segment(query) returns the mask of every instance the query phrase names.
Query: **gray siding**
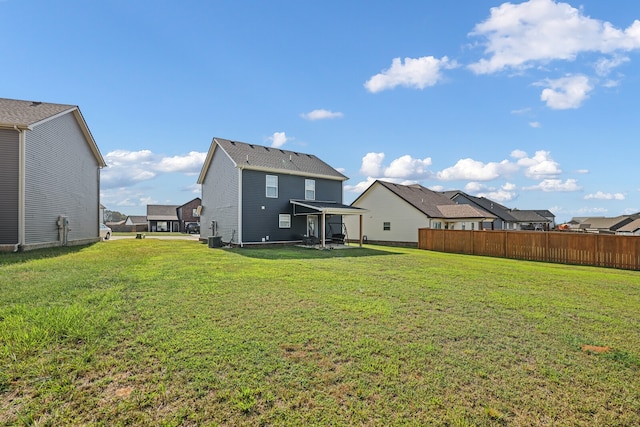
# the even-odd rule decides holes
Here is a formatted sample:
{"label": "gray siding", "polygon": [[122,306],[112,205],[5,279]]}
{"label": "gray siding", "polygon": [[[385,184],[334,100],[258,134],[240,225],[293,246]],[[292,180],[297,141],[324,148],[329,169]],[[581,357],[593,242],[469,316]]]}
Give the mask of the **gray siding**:
{"label": "gray siding", "polygon": [[0,130],[0,245],[5,244],[18,244],[18,204],[19,200],[18,196],[19,178],[19,133],[14,130]]}
{"label": "gray siding", "polygon": [[[283,241],[300,240],[306,232],[306,216],[300,216],[294,217],[292,207],[290,203],[291,199],[304,199],[305,193],[305,177],[285,174],[269,174],[278,176],[278,198],[266,198],[266,172],[246,170],[243,173],[243,208],[242,212],[243,230],[243,242],[247,243],[256,242],[261,242],[263,238],[269,241]],[[316,200],[342,202],[342,181],[314,179],[316,183]],[[279,229],[279,214],[291,214],[291,229]],[[334,224],[333,228],[336,233],[340,233],[341,221],[341,216],[332,216],[329,221]]]}
{"label": "gray siding", "polygon": [[54,243],[59,242],[58,230],[56,224],[59,215],[66,215],[69,219],[70,231],[68,237],[69,243],[91,239],[97,239],[99,235],[99,166],[73,114],[69,113],[39,125],[31,131],[27,131],[25,146],[26,187],[25,192],[25,244],[29,245]]}
{"label": "gray siding", "polygon": [[209,168],[202,184],[202,211],[200,220],[201,228],[201,237],[207,237],[212,236],[211,221],[215,219],[217,226],[217,233],[224,242],[230,242],[233,236],[234,242],[238,243],[238,171],[231,161],[221,149],[216,149]]}

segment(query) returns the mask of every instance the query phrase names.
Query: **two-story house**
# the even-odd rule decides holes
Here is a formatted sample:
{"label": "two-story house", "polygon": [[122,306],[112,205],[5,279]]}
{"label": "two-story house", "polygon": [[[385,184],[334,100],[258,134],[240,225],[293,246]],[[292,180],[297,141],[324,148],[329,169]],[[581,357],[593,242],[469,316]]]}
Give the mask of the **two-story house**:
{"label": "two-story house", "polygon": [[[212,236],[221,237],[222,242],[241,246],[249,244],[277,243],[295,243],[310,237],[317,238],[322,246],[335,234],[343,234],[342,215],[361,215],[366,211],[343,204],[343,182],[348,178],[314,155],[219,138],[214,138],[212,142],[198,180],[202,186],[201,238]],[[360,230],[353,230],[354,236],[362,236]]]}

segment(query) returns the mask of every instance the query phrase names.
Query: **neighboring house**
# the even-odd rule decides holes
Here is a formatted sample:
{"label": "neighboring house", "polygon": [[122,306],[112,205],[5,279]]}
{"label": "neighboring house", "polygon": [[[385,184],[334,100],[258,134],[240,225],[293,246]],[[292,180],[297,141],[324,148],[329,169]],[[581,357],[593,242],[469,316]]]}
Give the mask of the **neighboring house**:
{"label": "neighboring house", "polygon": [[[591,233],[606,234],[614,234],[621,228],[638,218],[640,215],[636,214],[637,215],[623,215],[615,217],[590,217],[581,219],[577,227],[572,227],[572,231],[579,231]],[[572,221],[578,222],[577,221],[576,217]]]}
{"label": "neighboring house", "polygon": [[148,231],[153,232],[180,232],[180,223],[177,214],[178,205],[147,205],[147,215],[146,215],[148,227]]}
{"label": "neighboring house", "polygon": [[538,213],[540,211],[530,210],[525,210],[511,209],[510,214],[518,220],[518,230],[541,231],[548,231],[551,227],[552,221]]}
{"label": "neighboring house", "polygon": [[77,106],[7,99],[0,98],[0,250],[13,251],[65,245],[78,245],[99,241],[100,211],[100,169],[107,166],[80,111]]}
{"label": "neighboring house", "polygon": [[474,206],[495,215],[495,220],[483,224],[483,229],[498,230],[518,230],[518,219],[511,215],[509,208],[484,197],[478,197],[470,195],[458,190],[446,191],[442,194],[444,194],[457,204],[466,204]]}
{"label": "neighboring house", "polygon": [[500,230],[548,230],[555,227],[555,215],[547,210],[525,210],[511,209],[498,203],[484,197],[478,197],[470,195],[458,190],[442,192],[457,204],[469,204],[491,213],[497,217],[493,222],[483,224],[483,229]]}
{"label": "neighboring house", "polygon": [[640,236],[640,218],[636,219],[629,223],[621,227],[616,230],[616,234],[621,235],[625,235]]}
{"label": "neighboring house", "polygon": [[[484,223],[493,221],[496,216],[486,211],[468,204],[457,204],[444,194],[430,190],[418,184],[410,185],[403,185],[377,180],[350,205],[368,210],[363,220],[363,232],[366,236],[368,242],[405,244],[418,244],[418,228],[428,228],[466,230],[481,230]],[[351,219],[346,219],[347,227],[351,226]]]}
{"label": "neighboring house", "polygon": [[[224,242],[236,245],[271,243],[290,243],[304,241],[316,241],[325,246],[327,239],[343,234],[343,215],[362,215],[364,211],[343,204],[343,182],[348,178],[314,155],[218,138],[214,137],[198,180],[202,187],[201,237],[217,236]],[[350,234],[362,236],[357,226]]]}
{"label": "neighboring house", "polygon": [[148,224],[146,216],[128,216],[125,221],[123,226],[115,228],[115,230],[112,226],[112,231],[140,232],[148,231]]}
{"label": "neighboring house", "polygon": [[104,223],[105,222],[104,217],[105,219],[105,212],[106,208],[104,205],[100,204],[99,207],[99,221],[100,223]]}
{"label": "neighboring house", "polygon": [[187,223],[200,222],[200,217],[199,213],[201,209],[200,207],[202,202],[200,197],[193,199],[190,201],[177,208],[177,215],[180,222],[180,231],[185,233],[185,227]]}

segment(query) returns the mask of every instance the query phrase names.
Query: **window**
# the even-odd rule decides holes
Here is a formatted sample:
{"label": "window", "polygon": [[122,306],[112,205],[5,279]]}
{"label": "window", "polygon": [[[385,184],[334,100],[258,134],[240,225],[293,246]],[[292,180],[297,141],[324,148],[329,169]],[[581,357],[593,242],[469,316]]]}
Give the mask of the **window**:
{"label": "window", "polygon": [[277,198],[278,196],[278,177],[273,175],[266,175],[266,197],[271,198]]}
{"label": "window", "polygon": [[435,222],[434,224],[434,228],[437,229],[442,229],[442,223],[440,222]]}
{"label": "window", "polygon": [[389,231],[391,226],[390,227],[390,222],[383,222],[383,230],[385,231]]}
{"label": "window", "polygon": [[279,228],[291,228],[291,215],[289,214],[279,214]]}
{"label": "window", "polygon": [[305,179],[305,200],[315,200],[315,180],[307,179]]}

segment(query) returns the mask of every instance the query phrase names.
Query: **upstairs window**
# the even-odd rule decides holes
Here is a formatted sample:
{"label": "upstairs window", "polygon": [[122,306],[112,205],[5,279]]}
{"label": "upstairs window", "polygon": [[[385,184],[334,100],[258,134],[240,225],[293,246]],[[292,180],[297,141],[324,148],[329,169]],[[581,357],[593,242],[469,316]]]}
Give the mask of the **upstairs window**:
{"label": "upstairs window", "polygon": [[305,179],[305,200],[315,200],[315,180],[307,179]]}
{"label": "upstairs window", "polygon": [[277,198],[278,196],[278,177],[274,175],[266,175],[266,197],[269,198]]}
{"label": "upstairs window", "polygon": [[391,227],[390,222],[383,222],[383,230],[386,231],[390,231]]}

